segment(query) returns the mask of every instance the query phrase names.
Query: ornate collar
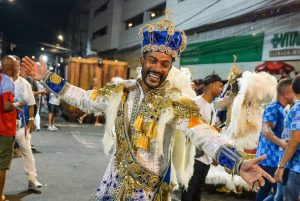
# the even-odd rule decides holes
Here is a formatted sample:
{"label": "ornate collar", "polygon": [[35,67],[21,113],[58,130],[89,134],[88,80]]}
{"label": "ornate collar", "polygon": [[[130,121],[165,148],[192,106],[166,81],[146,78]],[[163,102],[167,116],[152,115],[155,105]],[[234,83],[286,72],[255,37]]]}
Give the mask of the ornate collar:
{"label": "ornate collar", "polygon": [[[150,90],[146,92],[145,96],[154,95],[161,95],[161,96],[165,95],[166,91],[166,89],[170,87],[170,82],[167,80],[163,82],[159,87],[152,89],[150,89]],[[139,78],[138,77],[137,82],[141,87],[141,82],[142,82],[141,78]]]}

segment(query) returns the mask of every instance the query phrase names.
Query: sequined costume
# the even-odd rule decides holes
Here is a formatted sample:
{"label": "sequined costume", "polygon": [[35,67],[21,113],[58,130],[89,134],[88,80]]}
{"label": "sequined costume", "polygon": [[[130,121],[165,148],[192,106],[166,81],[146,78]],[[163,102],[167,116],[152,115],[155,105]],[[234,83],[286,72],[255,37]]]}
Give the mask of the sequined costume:
{"label": "sequined costume", "polygon": [[[104,138],[106,152],[115,144],[114,153],[95,196],[93,200],[167,200],[173,187],[179,183],[187,184],[190,175],[185,170],[188,166],[192,166],[194,153],[191,143],[204,150],[206,154],[213,158],[231,172],[237,174],[238,168],[242,161],[241,157],[235,149],[226,145],[224,140],[209,125],[202,121],[194,102],[189,97],[182,94],[178,89],[170,87],[167,80],[160,88],[151,90],[144,95],[138,80],[127,80],[109,84],[100,90],[86,91],[69,84],[56,74],[48,72],[42,82],[48,89],[54,92],[66,102],[79,108],[84,111],[97,114],[104,111],[107,117],[106,132]],[[182,150],[173,150],[173,149],[181,146]]]}
{"label": "sequined costume", "polygon": [[[167,80],[159,84],[159,87],[151,89],[144,93],[140,83],[145,81],[140,79],[134,80],[117,80],[100,89],[91,91],[85,91],[69,84],[63,79],[54,73],[48,72],[41,81],[46,88],[55,93],[63,100],[85,112],[99,114],[104,111],[106,118],[106,128],[103,140],[104,150],[107,154],[114,147],[113,155],[103,178],[93,200],[138,201],[165,201],[171,199],[170,193],[180,183],[186,186],[193,173],[193,167],[195,151],[194,145],[203,150],[209,157],[219,162],[229,173],[238,174],[243,159],[236,149],[227,145],[225,140],[212,128],[202,120],[197,106],[189,96],[183,94],[178,88],[171,86]],[[170,20],[166,19],[152,24],[145,25],[141,28],[140,35],[142,46],[142,53],[146,53],[151,51],[164,53],[174,58],[182,52],[186,46],[186,37],[183,31],[175,30],[174,25]]]}

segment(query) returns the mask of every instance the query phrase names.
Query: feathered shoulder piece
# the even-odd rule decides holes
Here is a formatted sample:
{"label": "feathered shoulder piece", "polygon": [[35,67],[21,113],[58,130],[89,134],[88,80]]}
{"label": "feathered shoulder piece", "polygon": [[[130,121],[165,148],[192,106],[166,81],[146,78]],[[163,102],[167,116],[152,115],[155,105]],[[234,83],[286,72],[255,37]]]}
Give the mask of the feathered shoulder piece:
{"label": "feathered shoulder piece", "polygon": [[171,87],[170,92],[168,95],[171,100],[172,100],[172,104],[174,111],[174,113],[175,117],[180,118],[185,118],[198,117],[200,116],[199,111],[199,109],[197,105],[192,99],[191,97],[183,93],[177,88],[172,88]]}
{"label": "feathered shoulder piece", "polygon": [[129,89],[136,85],[136,81],[134,80],[124,80],[120,78],[116,77],[114,78],[113,78],[111,82],[107,83],[103,88],[95,89],[92,91],[91,95],[91,99],[94,100],[99,96],[106,97],[108,98],[123,91],[125,89]]}

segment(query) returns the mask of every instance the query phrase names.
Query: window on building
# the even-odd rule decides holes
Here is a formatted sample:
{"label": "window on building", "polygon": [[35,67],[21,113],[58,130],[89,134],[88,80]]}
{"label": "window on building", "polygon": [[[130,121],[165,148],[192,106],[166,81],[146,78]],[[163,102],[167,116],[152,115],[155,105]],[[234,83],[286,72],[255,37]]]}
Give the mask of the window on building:
{"label": "window on building", "polygon": [[103,36],[107,34],[107,31],[108,27],[106,26],[96,31],[92,34],[92,40],[93,40],[99,37]]}
{"label": "window on building", "polygon": [[134,27],[143,23],[143,13],[140,14],[132,18],[125,21],[126,25],[126,29],[129,29]]}
{"label": "window on building", "polygon": [[109,1],[107,1],[98,8],[94,11],[94,17],[95,17],[106,10],[108,6]]}
{"label": "window on building", "polygon": [[156,18],[164,15],[164,11],[166,10],[166,2],[163,3],[158,5],[146,11],[149,13],[150,17],[150,19],[154,19]]}

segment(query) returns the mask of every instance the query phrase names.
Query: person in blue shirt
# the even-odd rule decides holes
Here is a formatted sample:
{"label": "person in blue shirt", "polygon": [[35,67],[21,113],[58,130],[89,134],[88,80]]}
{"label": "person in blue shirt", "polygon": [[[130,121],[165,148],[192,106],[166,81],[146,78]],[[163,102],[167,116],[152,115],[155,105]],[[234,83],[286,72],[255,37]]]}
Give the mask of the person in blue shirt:
{"label": "person in blue shirt", "polygon": [[283,157],[280,162],[278,166],[275,174],[275,178],[277,182],[282,182],[284,170],[285,168],[289,168],[289,172],[287,182],[287,194],[286,201],[298,201],[300,198],[300,139],[300,82],[300,74],[298,74],[293,80],[292,84],[292,88],[295,94],[296,102],[295,104],[287,115],[284,124],[285,128],[283,134],[284,137],[290,138]]}
{"label": "person in blue shirt", "polygon": [[[294,94],[291,88],[292,79],[283,79],[278,82],[277,87],[277,98],[273,101],[268,104],[265,109],[263,113],[262,120],[262,129],[259,138],[256,156],[257,157],[267,154],[267,159],[259,164],[262,168],[271,175],[274,176],[277,166],[281,156],[280,147],[285,149],[288,143],[283,139],[280,138],[284,128],[283,124],[286,113],[284,109],[288,104],[292,104],[294,99]],[[266,199],[273,190],[275,195],[277,187],[276,184],[270,182],[266,182],[266,185],[262,187],[259,191],[256,196],[256,201],[262,201]]]}

